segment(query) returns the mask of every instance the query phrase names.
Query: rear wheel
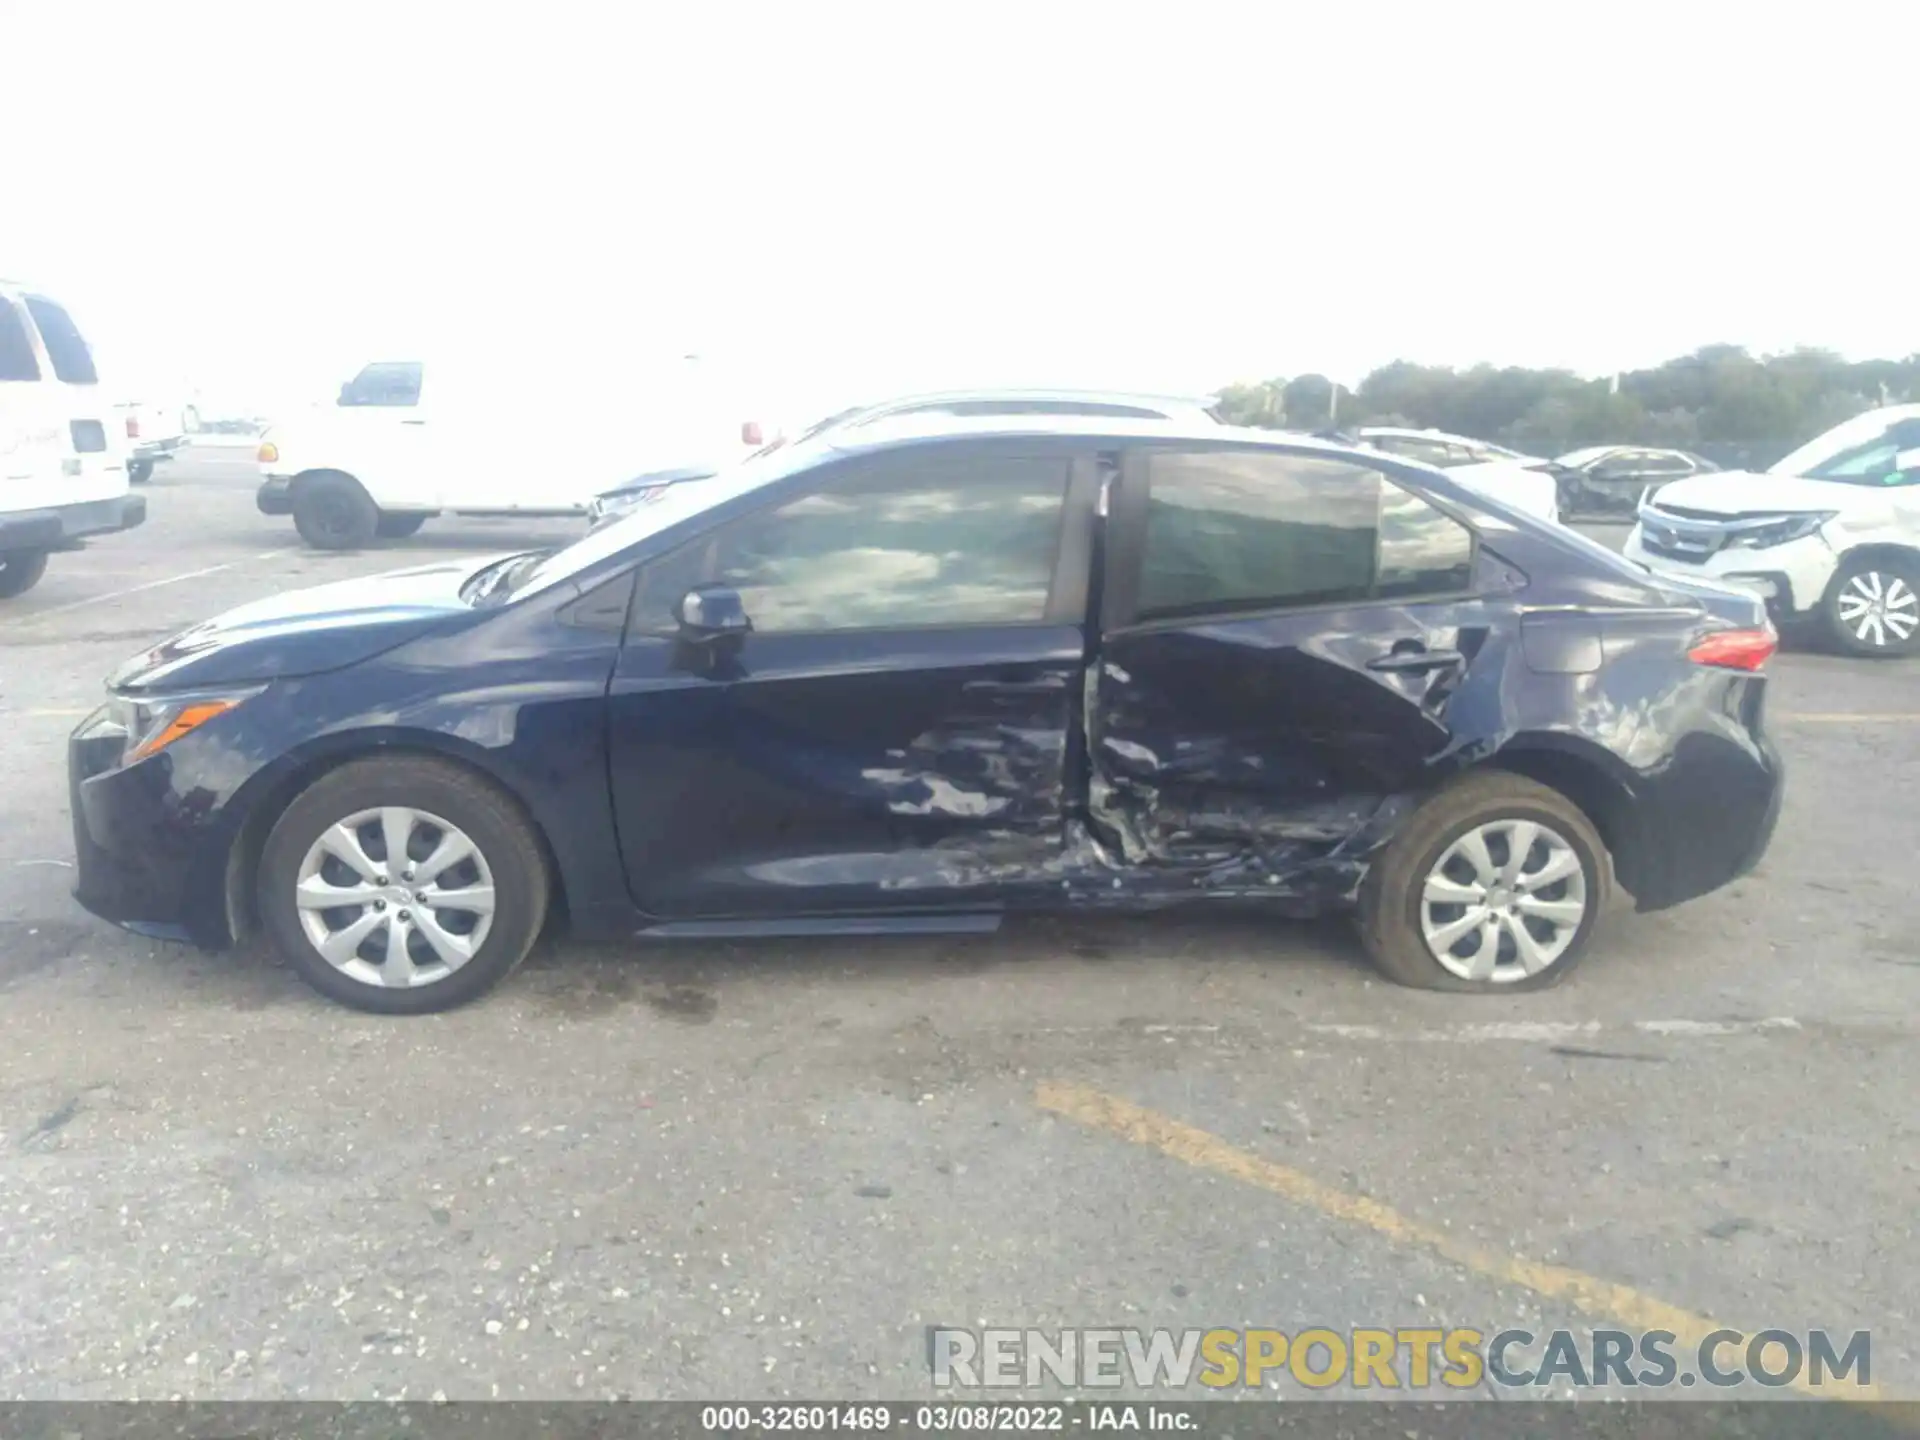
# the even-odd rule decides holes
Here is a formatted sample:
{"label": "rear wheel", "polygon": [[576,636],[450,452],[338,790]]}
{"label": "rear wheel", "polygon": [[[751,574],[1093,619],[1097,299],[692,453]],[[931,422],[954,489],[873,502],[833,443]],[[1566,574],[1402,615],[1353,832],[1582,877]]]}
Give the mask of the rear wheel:
{"label": "rear wheel", "polygon": [[44,575],[49,553],[42,550],[0,552],[0,599],[16,597],[33,588]]}
{"label": "rear wheel", "polygon": [[144,484],[151,480],[153,469],[153,461],[145,459],[131,461],[128,467],[128,478],[131,484]]}
{"label": "rear wheel", "polygon": [[418,532],[428,517],[422,514],[405,514],[381,513],[377,519],[376,532],[378,537],[384,539],[399,539],[408,537]]}
{"label": "rear wheel", "polygon": [[419,756],[356,761],[323,777],[293,802],[268,837],[259,872],[259,911],[284,958],[317,990],[354,1008],[383,1013],[425,1013],[464,1004],[493,986],[524,959],[545,919],[550,885],[542,850],[528,822],[502,793],[463,769]]}
{"label": "rear wheel", "polygon": [[1422,989],[1506,993],[1556,984],[1578,964],[1612,888],[1612,865],[1605,845],[1584,813],[1558,791],[1505,771],[1484,771],[1467,777],[1430,799],[1376,860],[1361,891],[1360,923],[1363,940],[1377,968],[1396,982]]}
{"label": "rear wheel", "polygon": [[1845,561],[1830,585],[1823,604],[1828,633],[1839,648],[1849,654],[1888,657],[1908,655],[1920,648],[1920,563],[1900,556],[1871,555]]}
{"label": "rear wheel", "polygon": [[381,513],[358,482],[345,475],[325,474],[300,478],[293,487],[292,508],[297,531],[310,547],[325,550],[344,550],[364,547],[376,537]]}

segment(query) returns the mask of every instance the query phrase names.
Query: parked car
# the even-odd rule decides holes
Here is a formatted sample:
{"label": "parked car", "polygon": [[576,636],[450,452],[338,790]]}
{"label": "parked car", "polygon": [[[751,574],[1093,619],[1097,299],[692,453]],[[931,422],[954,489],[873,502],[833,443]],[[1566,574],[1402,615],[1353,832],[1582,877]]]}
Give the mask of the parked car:
{"label": "parked car", "polygon": [[1561,519],[1560,488],[1551,471],[1551,462],[1487,442],[1433,430],[1417,430],[1400,427],[1362,426],[1351,433],[1357,442],[1399,457],[1446,470],[1452,478],[1553,522]]}
{"label": "parked car", "polygon": [[1819,623],[1842,651],[1886,658],[1920,651],[1920,404],[1871,410],[1825,432],[1762,472],[1713,472],[1666,484],[1643,502],[1622,553],[1660,575],[1708,579],[1740,587],[1763,598],[1779,623]]}
{"label": "parked car", "polygon": [[66,309],[49,297],[10,281],[0,281],[0,600],[24,594],[42,579],[52,552],[80,548],[86,538],[136,527],[145,519],[145,500],[129,495],[124,443],[110,406],[104,402],[91,349]]}
{"label": "parked car", "polygon": [[[536,516],[585,515],[594,496],[642,469],[695,460],[717,467],[743,458],[764,443],[762,428],[717,378],[713,367],[692,357],[630,367],[618,374],[528,373],[520,357],[479,355],[447,360],[372,363],[342,386],[336,404],[270,427],[257,449],[263,477],[256,504],[267,515],[290,515],[302,539],[313,548],[337,550],[410,535],[438,514]],[[616,417],[640,417],[617,428],[601,422]]]}
{"label": "parked car", "polygon": [[663,498],[564,550],[455,560],[279,595],[204,622],[124,663],[69,750],[80,903],[141,933],[223,947],[257,915],[293,967],[326,995],[370,1011],[427,1012],[475,998],[517,965],[561,896],[576,934],[665,938],[988,931],[1014,910],[1120,911],[1257,902],[1283,913],[1351,906],[1377,965],[1397,982],[1449,990],[1514,991],[1560,980],[1585,951],[1616,879],[1649,911],[1725,885],[1756,862],[1776,823],[1782,778],[1760,718],[1773,632],[1753,595],[1651,575],[1582,537],[1378,452],[1226,427],[1088,417],[918,418],[820,436]]}
{"label": "parked car", "polygon": [[[1111,391],[1021,388],[989,388],[918,394],[841,409],[805,428],[796,439],[803,441],[884,420],[917,415],[981,416],[1052,415],[1176,420],[1203,426],[1214,422],[1211,410],[1218,397],[1171,397]],[[670,469],[643,474],[598,496],[589,508],[589,521],[596,528],[658,498],[669,485],[712,477],[717,466]],[[786,441],[778,438],[760,454],[776,449]]]}
{"label": "parked car", "polygon": [[1559,502],[1563,519],[1597,521],[1632,521],[1640,504],[1651,490],[1674,480],[1718,472],[1719,467],[1709,460],[1686,451],[1621,445],[1604,445],[1577,450],[1556,458],[1552,469],[1559,482]]}
{"label": "parked car", "polygon": [[169,406],[133,401],[115,405],[128,445],[127,473],[131,484],[144,484],[150,480],[155,467],[173,459],[186,444],[186,411]]}

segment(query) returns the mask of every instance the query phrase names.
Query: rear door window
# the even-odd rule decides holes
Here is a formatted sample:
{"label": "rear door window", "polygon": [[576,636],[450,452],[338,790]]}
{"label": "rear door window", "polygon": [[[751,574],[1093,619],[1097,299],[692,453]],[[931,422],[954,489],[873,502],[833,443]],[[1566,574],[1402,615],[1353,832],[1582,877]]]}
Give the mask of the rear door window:
{"label": "rear door window", "polygon": [[40,335],[57,379],[70,384],[96,384],[98,379],[92,355],[80,331],[64,308],[44,297],[25,296],[25,305]]}
{"label": "rear door window", "polygon": [[1154,456],[1135,618],[1143,621],[1314,605],[1339,604],[1463,592],[1471,587],[1475,543],[1472,531],[1422,498],[1392,483],[1376,470],[1334,459],[1276,453],[1228,451]]}
{"label": "rear door window", "polygon": [[0,381],[33,382],[41,378],[35,350],[23,312],[9,300],[0,296]]}

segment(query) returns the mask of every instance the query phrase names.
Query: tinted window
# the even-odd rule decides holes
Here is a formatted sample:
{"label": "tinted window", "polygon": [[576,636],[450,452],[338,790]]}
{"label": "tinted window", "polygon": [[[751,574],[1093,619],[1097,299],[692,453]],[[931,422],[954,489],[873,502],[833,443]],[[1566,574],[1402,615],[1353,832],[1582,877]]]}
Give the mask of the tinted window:
{"label": "tinted window", "polygon": [[74,322],[62,307],[43,297],[26,296],[25,304],[40,335],[57,379],[66,383],[95,384],[98,378],[88,346]]}
{"label": "tinted window", "polygon": [[342,387],[338,403],[343,406],[381,406],[404,407],[417,405],[421,386],[422,365],[414,362],[388,363],[369,364],[351,381]]}
{"label": "tinted window", "polygon": [[41,378],[35,352],[23,313],[8,300],[0,297],[0,381],[36,381]]}
{"label": "tinted window", "polygon": [[695,584],[721,582],[739,589],[756,632],[775,632],[1033,623],[1044,619],[1055,565],[1068,471],[1067,461],[1008,458],[886,458],[816,493],[734,521],[646,567],[636,605],[636,630],[668,634],[675,603]]}
{"label": "tinted window", "polygon": [[1137,607],[1139,619],[1412,596],[1465,590],[1470,586],[1473,549],[1471,532],[1420,497],[1385,480],[1378,471],[1327,458],[1240,452],[1155,457]]}
{"label": "tinted window", "polygon": [[1900,455],[1920,445],[1920,421],[1890,427],[1880,438],[1843,451],[1807,472],[1811,478],[1843,481],[1856,484],[1908,484],[1920,479],[1920,474],[1900,469]]}

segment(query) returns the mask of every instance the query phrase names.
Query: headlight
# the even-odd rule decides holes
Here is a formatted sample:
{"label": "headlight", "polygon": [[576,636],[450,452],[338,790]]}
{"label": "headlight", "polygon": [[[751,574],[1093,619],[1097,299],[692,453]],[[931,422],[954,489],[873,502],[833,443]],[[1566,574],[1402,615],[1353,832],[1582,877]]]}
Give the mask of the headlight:
{"label": "headlight", "polygon": [[1764,549],[1798,540],[1815,534],[1839,513],[1830,511],[1792,515],[1755,527],[1731,532],[1726,542],[1728,548]]}
{"label": "headlight", "polygon": [[150,757],[204,724],[236,707],[260,691],[256,688],[152,697],[111,696],[102,718],[104,725],[116,726],[124,735],[123,766]]}

